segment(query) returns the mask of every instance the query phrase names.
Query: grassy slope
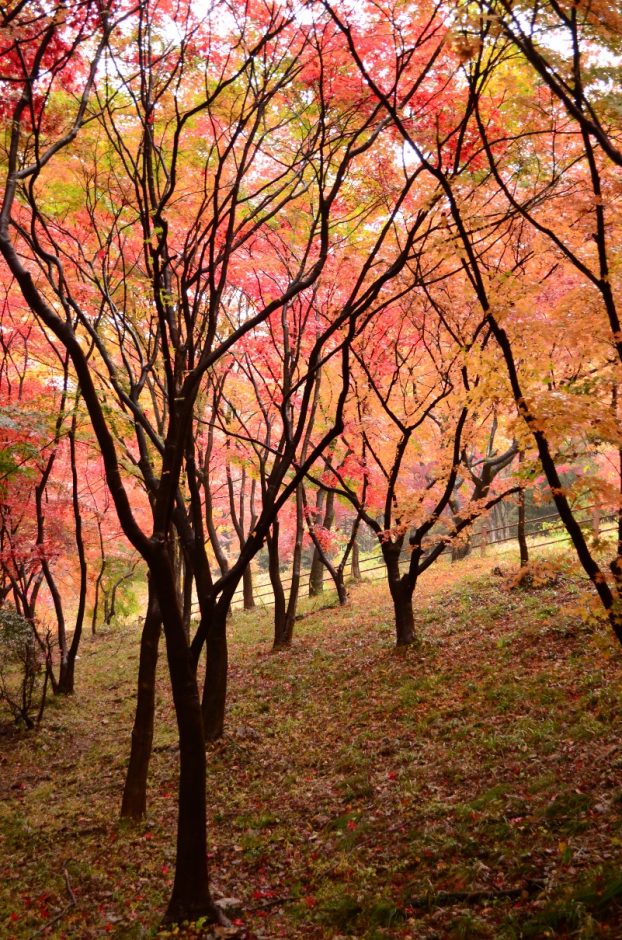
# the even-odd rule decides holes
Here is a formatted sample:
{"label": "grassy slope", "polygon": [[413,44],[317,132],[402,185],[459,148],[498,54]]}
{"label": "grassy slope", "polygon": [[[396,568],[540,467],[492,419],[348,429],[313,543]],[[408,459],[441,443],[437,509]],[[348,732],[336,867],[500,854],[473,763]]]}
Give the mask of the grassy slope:
{"label": "grassy slope", "polygon": [[[420,594],[421,647],[400,655],[392,650],[391,616],[382,584],[359,586],[349,609],[316,611],[300,621],[293,650],[271,656],[269,611],[235,617],[233,632],[229,735],[210,752],[209,791],[214,894],[239,897],[250,934],[265,938],[382,937],[619,937],[622,933],[622,728],[619,720],[622,660],[604,625],[583,616],[583,583],[569,570],[559,582],[532,591],[510,590],[506,579],[485,573],[491,563],[481,559],[431,573]],[[137,651],[135,632],[117,629],[84,644],[75,699],[53,703],[37,736],[0,736],[0,937],[29,938],[68,904],[67,878],[78,903],[39,936],[72,938],[152,936],[169,889],[174,855],[175,738],[163,675],[148,822],[135,828],[121,827],[116,820],[131,722]],[[468,891],[489,892],[470,899]]]}

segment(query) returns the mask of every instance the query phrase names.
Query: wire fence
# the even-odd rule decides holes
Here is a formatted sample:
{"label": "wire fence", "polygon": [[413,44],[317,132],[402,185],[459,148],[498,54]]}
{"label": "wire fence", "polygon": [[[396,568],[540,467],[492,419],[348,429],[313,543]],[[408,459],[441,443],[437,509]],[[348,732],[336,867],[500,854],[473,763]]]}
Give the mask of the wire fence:
{"label": "wire fence", "polygon": [[[506,554],[514,550],[518,553],[518,522],[509,522],[493,528],[486,527],[469,535],[468,540],[470,551],[491,552]],[[526,520],[525,530],[529,549],[534,551],[567,541],[569,537],[557,512]],[[617,524],[607,525],[617,519],[616,513],[599,513],[598,518],[591,514],[597,507],[589,506],[576,511],[575,516],[584,530],[590,529],[593,535],[601,537],[618,530]],[[386,567],[380,554],[363,560],[360,565],[362,578],[368,580],[380,580],[386,576]],[[261,606],[271,606],[275,603],[271,584],[262,584],[253,591],[253,601]],[[300,577],[300,593],[308,593],[310,570],[305,570]],[[243,590],[239,589],[233,596],[232,607],[239,610],[244,605]],[[452,545],[448,542],[447,548],[439,560],[445,559],[447,563],[451,563]],[[292,576],[288,575],[282,579],[283,589],[287,592],[292,582]],[[325,569],[323,582],[327,585],[333,584],[330,575]],[[406,549],[402,554],[403,565],[408,564],[409,553]],[[540,540],[550,534],[554,536],[544,542]],[[502,532],[503,537],[493,537]]]}

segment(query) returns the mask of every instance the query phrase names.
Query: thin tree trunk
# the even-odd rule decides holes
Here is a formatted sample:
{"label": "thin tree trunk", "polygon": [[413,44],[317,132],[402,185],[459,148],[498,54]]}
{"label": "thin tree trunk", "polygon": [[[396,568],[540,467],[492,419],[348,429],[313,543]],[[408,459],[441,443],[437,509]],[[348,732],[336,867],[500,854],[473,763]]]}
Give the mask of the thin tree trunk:
{"label": "thin tree trunk", "polygon": [[598,542],[600,538],[600,533],[602,518],[602,512],[600,507],[596,506],[592,511],[591,516],[592,537],[595,542]]}
{"label": "thin tree trunk", "polygon": [[304,520],[302,490],[300,486],[296,489],[296,532],[292,563],[292,571],[289,595],[284,623],[284,629],[278,646],[290,646],[292,641],[300,588],[302,560],[302,547],[304,532]]}
{"label": "thin tree trunk", "polygon": [[69,436],[72,483],[72,503],[74,518],[75,538],[79,562],[80,574],[78,606],[72,640],[65,657],[61,658],[58,688],[59,692],[65,694],[73,694],[75,685],[75,663],[81,638],[86,609],[88,569],[83,537],[82,522],[79,500],[75,434],[76,435],[77,414],[74,408]]}
{"label": "thin tree trunk", "polygon": [[345,606],[348,602],[349,598],[344,576],[344,570],[341,566],[336,569],[336,576],[334,580],[337,592],[338,599],[341,606]]}
{"label": "thin tree trunk", "polygon": [[[315,547],[316,552],[322,564],[328,571],[335,585],[340,605],[345,606],[348,602],[348,593],[345,582],[345,570],[350,553],[355,542],[360,522],[360,514],[354,522],[349,539],[340,562],[336,567],[326,555],[318,538],[313,525],[309,525],[309,533]],[[306,506],[305,490],[301,487],[302,507]],[[332,523],[332,509],[328,520]],[[327,505],[327,513],[329,508]]]}
{"label": "thin tree trunk", "polygon": [[[316,596],[322,593],[324,589],[324,565],[320,553],[315,546],[312,561],[309,582],[309,596]],[[326,495],[325,511],[322,523],[322,528],[328,532],[331,528],[335,517],[334,506],[335,494],[330,490]],[[320,494],[325,492],[321,490],[318,495],[317,508],[321,508]]]}
{"label": "thin tree trunk", "polygon": [[156,673],[161,625],[161,620],[158,603],[150,581],[147,609],[141,639],[135,719],[131,737],[131,750],[124,788],[120,817],[138,820],[146,816],[148,771],[152,749],[156,685]]}
{"label": "thin tree trunk", "polygon": [[193,569],[191,560],[183,552],[183,589],[182,593],[183,601],[183,618],[184,628],[189,642],[190,639],[190,629],[192,614],[192,601],[194,582]]}
{"label": "thin tree trunk", "polygon": [[226,627],[227,615],[230,603],[230,598],[225,601],[222,596],[214,607],[207,626],[206,641],[206,666],[201,707],[205,736],[205,740],[209,742],[219,739],[224,734],[224,727],[227,687],[228,663],[228,651]]}
{"label": "thin tree trunk", "polygon": [[253,575],[250,561],[245,568],[243,574],[243,605],[245,610],[253,609],[256,605],[255,604],[253,588]]}
{"label": "thin tree trunk", "polygon": [[[246,541],[246,485],[247,477],[246,468],[242,468],[238,500],[238,506],[236,502],[234,483],[229,462],[226,462],[226,473],[231,519],[237,535],[240,549],[241,551]],[[253,588],[252,573],[249,562],[243,573],[243,605],[245,610],[251,609],[255,607]],[[252,479],[250,495],[250,519],[249,532],[253,529],[256,519],[254,504],[256,481]]]}
{"label": "thin tree trunk", "polygon": [[[205,452],[203,457],[201,482],[203,486],[204,496],[204,506],[205,524],[209,541],[222,576],[229,571],[229,561],[222,547],[215,523],[212,493],[210,483],[210,461],[213,450],[214,438],[214,428],[211,422],[208,427],[208,437]],[[218,413],[221,389],[214,388],[212,407],[214,414]]]}
{"label": "thin tree trunk", "polygon": [[[323,565],[317,547],[314,546],[310,570],[309,581],[309,596],[316,596],[323,591]],[[319,489],[317,493],[314,522],[316,525],[319,520],[320,513],[324,507],[326,493],[324,489]]]}
{"label": "thin tree trunk", "polygon": [[[517,535],[520,553],[520,563],[521,567],[526,567],[529,562],[529,558],[526,534],[525,492],[524,488],[521,488],[518,495],[518,514]],[[524,451],[519,451],[519,468],[524,459]]]}
{"label": "thin tree trunk", "polygon": [[351,573],[352,578],[355,582],[359,582],[362,580],[362,576],[360,566],[360,551],[358,541],[359,540],[355,539],[352,546]]}
{"label": "thin tree trunk", "polygon": [[[43,555],[41,565],[43,578],[52,598],[57,624],[57,642],[60,655],[61,665],[66,658],[67,650],[66,630],[64,613],[61,596],[45,555]],[[43,495],[45,484],[42,480],[35,490],[35,498],[37,522],[37,544],[43,552],[45,528],[45,516],[43,510]],[[54,694],[58,694],[60,691],[58,682],[54,674],[50,671],[50,680]],[[52,466],[52,458],[50,458],[44,476],[46,481]]]}
{"label": "thin tree trunk", "polygon": [[107,565],[102,529],[101,518],[97,517],[98,538],[100,551],[100,559],[101,559],[99,571],[95,583],[95,587],[91,625],[91,634],[94,636],[97,630],[97,622],[99,611],[100,593],[102,586],[103,579]]}
{"label": "thin tree trunk", "polygon": [[116,615],[116,604],[118,591],[122,584],[132,577],[136,566],[136,561],[132,566],[131,570],[116,580],[112,586],[109,595],[105,593],[104,614],[104,625],[109,626]]}
{"label": "thin tree trunk", "polygon": [[336,586],[339,602],[341,606],[345,606],[349,600],[348,592],[345,581],[345,570],[350,553],[353,552],[357,542],[357,537],[362,515],[357,514],[352,526],[351,532],[340,563],[336,569],[329,565],[329,569],[334,580]]}
{"label": "thin tree trunk", "polygon": [[275,519],[271,532],[266,541],[269,563],[269,575],[274,596],[274,634],[273,649],[278,650],[287,646],[286,615],[286,606],[285,595],[280,575],[279,554],[279,522]]}

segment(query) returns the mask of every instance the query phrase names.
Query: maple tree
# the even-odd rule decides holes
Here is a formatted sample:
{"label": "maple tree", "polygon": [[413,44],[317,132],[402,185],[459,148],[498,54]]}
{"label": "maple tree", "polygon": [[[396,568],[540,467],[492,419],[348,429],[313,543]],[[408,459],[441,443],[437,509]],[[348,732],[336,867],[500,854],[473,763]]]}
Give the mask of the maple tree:
{"label": "maple tree", "polygon": [[[413,598],[418,579],[477,518],[519,487],[510,483],[495,492],[493,485],[495,472],[507,465],[515,452],[484,454],[480,460],[467,451],[475,442],[474,428],[483,422],[477,410],[479,379],[473,377],[461,351],[469,348],[477,355],[482,322],[475,324],[470,338],[452,336],[444,330],[441,320],[431,316],[426,297],[419,304],[411,292],[406,300],[373,322],[353,350],[357,368],[354,376],[350,420],[346,423],[340,455],[324,455],[332,490],[351,502],[357,514],[376,535],[386,567],[388,583],[394,607],[397,645],[407,645],[415,641]],[[471,489],[466,499],[459,495],[465,483]],[[399,567],[406,547],[405,572]]]}
{"label": "maple tree", "polygon": [[[616,370],[620,360],[619,321],[616,298],[616,267],[612,253],[617,215],[611,167],[617,164],[614,111],[598,82],[602,62],[617,42],[618,22],[615,15],[600,17],[595,9],[553,3],[552,9],[500,3],[482,5],[484,12],[466,8],[456,20],[453,41],[455,54],[463,61],[460,87],[468,101],[452,131],[444,135],[437,127],[435,151],[412,121],[405,91],[401,96],[365,58],[355,26],[326,3],[347,40],[357,67],[409,147],[442,188],[447,208],[447,233],[459,257],[460,266],[505,360],[512,397],[532,436],[557,509],[617,634],[621,635],[619,612],[621,539],[607,573],[592,551],[577,519],[575,493],[564,486],[559,472],[569,449],[576,457],[591,439],[619,450]],[[521,342],[533,338],[534,316],[526,308],[537,296],[548,296],[538,322],[549,345],[545,355],[556,378],[543,389],[522,362],[530,356]],[[569,310],[580,291],[593,314],[594,339],[586,355],[573,330],[584,328],[577,320],[568,334]],[[578,489],[588,487],[610,506],[613,495],[606,480],[583,478]],[[520,75],[525,79],[518,102],[507,94]],[[564,29],[569,41],[553,48],[549,38]],[[392,28],[390,13],[380,12],[387,28]],[[570,200],[573,206],[573,221],[565,219]],[[529,78],[524,59],[537,75]],[[544,151],[551,155],[547,162],[539,158]],[[553,275],[560,286],[553,291]],[[525,123],[525,106],[531,119]],[[618,495],[613,503],[620,512]],[[610,358],[615,348],[615,368]]]}
{"label": "maple tree", "polygon": [[[552,379],[545,392],[522,367],[524,351],[520,317],[516,325],[497,311],[464,227],[462,240],[469,258],[474,286],[504,358],[517,407],[532,435],[556,506],[584,568],[593,583],[618,640],[622,641],[619,601],[622,540],[620,526],[615,555],[605,570],[590,546],[577,517],[581,491],[590,493],[601,505],[614,506],[620,521],[620,479],[615,494],[603,476],[584,474],[573,488],[563,485],[560,469],[569,450],[576,457],[591,447],[617,450],[620,469],[620,431],[617,407],[617,390],[621,351],[614,242],[618,218],[612,169],[619,164],[609,100],[600,90],[601,64],[619,31],[619,20],[595,9],[553,4],[552,14],[540,18],[535,10],[529,28],[501,16],[500,21],[513,53],[517,48],[554,97],[537,125],[516,135],[491,131],[485,116],[486,102],[475,106],[477,125],[495,185],[513,213],[530,228],[520,265],[524,277],[539,267],[540,295],[547,296],[545,334],[564,353],[550,353]],[[528,153],[536,134],[547,141],[552,158],[544,173],[523,172],[518,179],[511,160]],[[567,47],[553,53],[548,47],[547,36],[560,30],[568,37]],[[486,71],[477,61],[471,68],[471,84],[487,88]],[[593,337],[586,351],[583,340],[587,313]],[[578,298],[584,303],[580,320],[575,316]],[[536,84],[534,95],[542,101],[543,89]],[[563,225],[557,210],[564,204]],[[559,114],[556,99],[566,109]]]}
{"label": "maple tree", "polygon": [[[317,592],[322,560],[345,603],[344,569],[362,523],[374,533],[386,566],[399,646],[416,640],[413,597],[420,576],[485,513],[512,492],[522,499],[535,447],[559,513],[622,643],[622,445],[618,393],[622,348],[618,305],[619,147],[615,94],[607,86],[611,58],[619,53],[619,17],[601,4],[539,4],[484,0],[471,4],[257,2],[239,8],[216,0],[200,12],[189,1],[85,2],[73,8],[30,1],[2,8],[1,118],[5,129],[0,249],[4,262],[0,426],[7,445],[1,455],[0,595],[33,622],[43,584],[55,614],[60,655],[59,690],[72,691],[75,659],[89,604],[89,571],[95,572],[91,622],[95,630],[102,596],[109,618],[120,583],[141,557],[148,571],[135,720],[122,814],[139,818],[145,811],[160,633],[164,634],[180,747],[177,867],[166,919],[223,918],[210,893],[206,858],[205,741],[223,734],[228,670],[227,617],[240,582],[246,608],[253,606],[252,564],[265,547],[274,599],[274,646],[290,646],[300,590],[306,527],[316,555],[311,590]],[[618,513],[618,545],[607,571],[583,532],[577,513],[588,497]],[[103,478],[126,542],[114,559],[108,547],[107,500],[80,481]],[[332,512],[348,503],[350,532],[338,563],[327,551]],[[53,559],[78,555],[71,588],[58,578]],[[65,591],[76,597],[73,635],[66,628]],[[280,568],[291,555],[292,575],[287,599]],[[516,478],[507,471],[517,453],[523,454]],[[47,345],[46,355],[33,367],[32,352]],[[87,414],[100,456],[94,458]],[[17,407],[37,417],[23,423]]]}
{"label": "maple tree", "polygon": [[[190,6],[175,11],[176,36],[167,4],[143,2],[135,10],[86,4],[75,16],[61,9],[45,15],[34,43],[29,21],[15,20],[10,48],[16,71],[3,79],[16,91],[10,115],[6,181],[0,223],[0,250],[30,309],[68,353],[102,456],[107,481],[124,534],[148,565],[153,599],[148,620],[162,621],[180,738],[180,777],[177,867],[167,918],[221,917],[209,894],[205,845],[205,753],[195,669],[202,642],[207,642],[206,716],[219,731],[226,684],[226,615],[234,589],[296,484],[338,431],[347,389],[348,348],[359,321],[387,303],[383,295],[408,260],[426,211],[414,198],[419,171],[390,173],[384,186],[364,197],[357,179],[375,153],[379,165],[389,166],[393,135],[356,75],[338,84],[345,51],[331,23],[298,24],[285,6],[257,5],[224,28],[217,2],[199,20]],[[354,283],[331,307],[310,347],[306,372],[297,389],[298,417],[294,428],[283,412],[280,451],[268,474],[263,509],[237,560],[215,584],[207,564],[196,481],[193,425],[207,372],[238,342],[305,295],[337,253],[346,234],[354,244],[359,232],[359,256],[350,262]],[[324,431],[301,460],[297,455],[307,427],[316,372],[325,358],[341,357],[344,386]],[[187,634],[189,590],[178,593],[179,572],[193,570],[202,617],[191,648]],[[149,504],[133,506],[127,487],[138,474]],[[291,232],[293,261],[282,262],[278,246]],[[419,64],[423,81],[430,64],[424,56]],[[182,469],[189,490],[184,499]]]}
{"label": "maple tree", "polygon": [[[98,544],[90,545],[85,533],[93,523],[93,505],[79,485],[78,474],[97,480],[97,461],[88,461],[89,441],[82,441],[80,403],[70,388],[66,358],[59,360],[49,340],[35,332],[14,297],[3,316],[3,364],[0,376],[4,435],[2,483],[0,489],[2,598],[10,596],[18,612],[30,623],[47,668],[47,674],[55,693],[73,693],[75,664],[87,608],[89,556],[98,555]],[[68,585],[77,598],[76,604],[62,601]]]}
{"label": "maple tree", "polygon": [[465,19],[463,34],[467,49],[483,28],[486,36],[500,32],[527,62],[581,130],[616,166],[622,166],[622,155],[617,138],[615,111],[618,93],[611,83],[616,77],[616,60],[619,55],[622,24],[619,11],[609,3],[595,2],[586,4],[558,2],[542,5],[530,2],[514,4],[507,0],[486,0],[478,4],[480,16]]}
{"label": "maple tree", "polygon": [[[327,491],[319,480],[318,494],[315,508],[310,508],[305,489],[303,492],[307,529],[314,548],[309,576],[309,596],[315,596],[323,592],[324,568],[328,570],[334,584],[340,605],[348,604],[348,591],[345,578],[345,572],[349,559],[352,558],[351,572],[353,581],[361,580],[360,568],[357,568],[356,552],[357,540],[362,520],[361,514],[356,512],[352,521],[349,517],[345,523],[346,533],[339,548],[339,556],[334,558],[334,544],[339,538],[331,529],[336,520],[335,491],[330,485],[329,478]],[[319,519],[319,511],[323,504],[321,494],[325,494],[326,502],[323,518]]]}

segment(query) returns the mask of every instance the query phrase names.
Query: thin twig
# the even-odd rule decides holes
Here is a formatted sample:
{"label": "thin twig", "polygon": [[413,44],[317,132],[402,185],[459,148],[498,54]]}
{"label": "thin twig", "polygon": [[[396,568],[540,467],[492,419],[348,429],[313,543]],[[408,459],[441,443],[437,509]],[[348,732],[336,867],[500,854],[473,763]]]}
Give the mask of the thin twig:
{"label": "thin twig", "polygon": [[41,927],[31,934],[29,940],[33,940],[45,932],[67,914],[67,912],[77,905],[77,900],[71,885],[68,872],[66,867],[63,867],[63,873],[65,884],[69,898],[69,904],[48,921]]}
{"label": "thin twig", "polygon": [[301,900],[299,897],[290,895],[267,900],[260,904],[243,908],[244,913],[250,913],[267,910],[273,907]]}
{"label": "thin twig", "polygon": [[68,872],[66,866],[63,869],[63,874],[67,891],[69,897],[71,902],[71,906],[75,906],[77,904],[77,900],[74,892],[71,885]]}

